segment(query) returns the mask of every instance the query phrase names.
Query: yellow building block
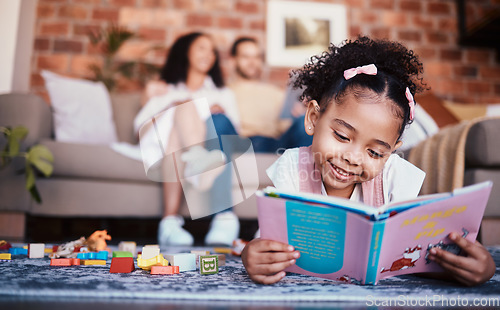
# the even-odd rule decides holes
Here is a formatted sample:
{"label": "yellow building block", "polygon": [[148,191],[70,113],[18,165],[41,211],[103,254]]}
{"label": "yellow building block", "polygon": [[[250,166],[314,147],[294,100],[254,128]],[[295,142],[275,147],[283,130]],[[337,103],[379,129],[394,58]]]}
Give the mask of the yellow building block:
{"label": "yellow building block", "polygon": [[142,259],[142,255],[138,255],[137,262],[137,266],[142,269],[147,271],[151,270],[152,265],[153,266],[168,266],[169,264],[168,260],[164,259],[163,255],[161,254],[149,259]]}
{"label": "yellow building block", "polygon": [[[232,250],[232,248],[221,247],[218,247],[214,248],[214,250],[215,253],[227,254],[231,254]],[[209,253],[206,254],[209,255]]]}
{"label": "yellow building block", "polygon": [[44,251],[44,253],[48,253],[49,254],[53,253],[53,249],[49,248],[45,248]]}
{"label": "yellow building block", "polygon": [[0,256],[0,260],[11,260],[11,254],[9,253],[1,253]]}
{"label": "yellow building block", "polygon": [[81,260],[81,265],[106,265],[106,261],[104,260]]}

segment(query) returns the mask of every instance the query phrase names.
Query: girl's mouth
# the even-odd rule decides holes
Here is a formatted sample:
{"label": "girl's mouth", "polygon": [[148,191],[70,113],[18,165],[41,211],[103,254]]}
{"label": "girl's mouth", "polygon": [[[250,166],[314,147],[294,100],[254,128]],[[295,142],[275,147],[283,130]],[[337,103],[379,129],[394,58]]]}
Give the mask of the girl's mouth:
{"label": "girl's mouth", "polygon": [[330,165],[332,172],[334,176],[337,180],[345,182],[350,180],[354,178],[357,174],[351,172],[345,171],[347,170],[342,169],[335,165],[331,163],[330,164]]}

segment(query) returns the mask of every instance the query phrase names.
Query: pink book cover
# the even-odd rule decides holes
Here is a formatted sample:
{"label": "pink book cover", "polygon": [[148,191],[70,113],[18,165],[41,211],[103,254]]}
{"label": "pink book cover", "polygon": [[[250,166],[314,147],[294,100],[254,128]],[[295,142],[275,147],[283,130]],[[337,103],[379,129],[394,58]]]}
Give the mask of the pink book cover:
{"label": "pink book cover", "polygon": [[[274,188],[266,193],[258,191],[257,200],[261,238],[274,240],[293,245],[301,254],[295,265],[288,267],[286,271],[357,284],[376,284],[378,280],[403,274],[440,271],[441,269],[436,263],[426,260],[426,253],[432,247],[440,247],[458,254],[459,250],[446,236],[451,232],[458,232],[471,241],[475,240],[492,186],[490,181],[457,190],[447,195],[420,196],[417,203],[402,202],[391,206],[387,213],[405,206],[403,211],[387,218],[365,214],[366,209],[360,212],[349,208],[354,208],[349,200],[333,199],[334,203],[319,203],[324,197],[318,195],[284,194]],[[373,208],[375,214],[378,210]]]}

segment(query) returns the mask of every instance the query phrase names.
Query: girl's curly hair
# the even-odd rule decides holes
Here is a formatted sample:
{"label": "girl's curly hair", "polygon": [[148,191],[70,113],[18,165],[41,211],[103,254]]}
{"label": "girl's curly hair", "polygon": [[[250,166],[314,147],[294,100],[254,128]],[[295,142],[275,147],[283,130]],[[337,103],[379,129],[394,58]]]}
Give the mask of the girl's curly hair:
{"label": "girl's curly hair", "polygon": [[[313,56],[308,64],[301,69],[295,70],[290,74],[294,88],[303,88],[303,93],[300,100],[315,100],[319,103],[321,111],[325,111],[332,98],[338,103],[342,103],[342,96],[346,94],[346,90],[363,89],[369,89],[380,95],[387,97],[396,103],[399,108],[395,109],[395,114],[403,119],[400,134],[401,135],[407,124],[411,123],[410,116],[410,110],[405,92],[407,86],[413,95],[424,90],[426,86],[419,74],[423,74],[423,66],[415,53],[399,43],[386,40],[373,40],[367,37],[360,36],[355,41],[347,40],[340,46],[330,44],[329,49],[318,56]],[[374,63],[378,70],[377,75],[371,75],[359,74],[347,81],[343,75],[345,70]]]}

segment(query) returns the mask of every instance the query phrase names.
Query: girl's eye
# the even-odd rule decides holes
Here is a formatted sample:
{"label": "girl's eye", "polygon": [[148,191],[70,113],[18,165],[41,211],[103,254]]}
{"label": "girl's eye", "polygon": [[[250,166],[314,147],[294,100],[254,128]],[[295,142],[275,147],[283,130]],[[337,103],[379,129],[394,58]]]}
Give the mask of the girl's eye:
{"label": "girl's eye", "polygon": [[370,149],[368,151],[371,157],[372,156],[374,158],[382,158],[383,156],[384,155]]}
{"label": "girl's eye", "polygon": [[339,132],[334,131],[335,136],[340,140],[343,141],[349,141],[349,137],[348,139],[347,137],[343,135],[338,133]]}

